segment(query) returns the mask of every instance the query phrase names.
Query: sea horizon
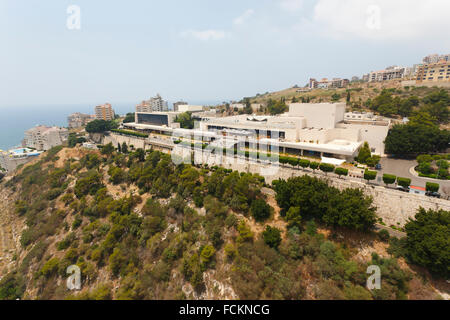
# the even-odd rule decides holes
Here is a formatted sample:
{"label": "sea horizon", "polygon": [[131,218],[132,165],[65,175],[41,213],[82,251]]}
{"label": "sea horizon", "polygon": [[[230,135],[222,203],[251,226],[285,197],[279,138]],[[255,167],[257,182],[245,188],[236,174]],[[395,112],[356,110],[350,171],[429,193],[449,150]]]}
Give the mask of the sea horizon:
{"label": "sea horizon", "polygon": [[[0,150],[8,150],[15,147],[20,146],[24,136],[24,132],[29,129],[38,125],[68,127],[67,118],[71,113],[79,112],[89,114],[94,114],[94,106],[97,104],[87,103],[80,104],[40,105],[6,106],[0,107],[1,114],[0,121]],[[123,115],[127,113],[135,111],[136,102],[121,102],[111,103],[116,114]],[[221,101],[189,101],[189,103],[203,105],[215,105],[221,103]],[[172,106],[172,102],[168,101],[170,109]]]}

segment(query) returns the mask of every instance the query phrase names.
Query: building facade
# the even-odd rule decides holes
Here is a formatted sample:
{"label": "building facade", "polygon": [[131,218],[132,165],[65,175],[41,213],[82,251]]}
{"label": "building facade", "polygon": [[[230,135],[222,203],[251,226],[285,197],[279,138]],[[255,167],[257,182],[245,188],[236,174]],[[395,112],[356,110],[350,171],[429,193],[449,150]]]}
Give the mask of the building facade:
{"label": "building facade", "polygon": [[368,82],[378,82],[404,78],[405,68],[403,67],[396,66],[392,66],[382,70],[369,73]]}
{"label": "building facade", "polygon": [[32,150],[27,148],[19,148],[17,149],[13,149],[6,151],[0,150],[0,167],[4,169],[8,172],[14,171],[18,166],[26,163],[38,157],[42,152]]}
{"label": "building facade", "polygon": [[179,105],[177,111],[180,112],[202,112],[204,109],[204,107],[199,105],[189,105],[185,104],[187,105]]}
{"label": "building facade", "polygon": [[111,105],[112,104],[107,103],[106,104],[97,106],[95,108],[95,119],[98,120],[103,120],[107,121],[114,120],[115,116],[115,113]]}
{"label": "building facade", "polygon": [[419,67],[416,80],[418,83],[429,82],[450,82],[450,61],[442,60],[436,63],[425,64]]}
{"label": "building facade", "polygon": [[75,129],[83,127],[88,123],[96,118],[95,116],[86,114],[78,113],[74,113],[69,116],[68,117],[68,125],[69,129]]}
{"label": "building facade", "polygon": [[362,116],[360,121],[346,121],[345,110],[347,106],[343,103],[324,103],[310,104],[292,103],[289,107],[289,112],[278,116],[261,116],[243,115],[224,117],[210,117],[204,116],[199,119],[199,128],[192,130],[179,128],[179,124],[175,122],[178,113],[174,112],[162,113],[136,113],[136,123],[124,123],[124,127],[152,134],[170,136],[183,136],[181,135],[207,137],[208,141],[219,145],[223,142],[229,146],[237,143],[251,149],[255,145],[259,145],[263,150],[277,144],[281,152],[296,155],[309,156],[317,158],[334,158],[349,161],[353,161],[364,142],[368,141],[374,153],[384,155],[384,142],[390,126],[390,122],[376,121]]}
{"label": "building facade", "polygon": [[61,145],[67,141],[69,133],[66,128],[38,126],[25,131],[24,139],[22,143],[23,147],[30,148],[40,151],[46,151],[56,146]]}
{"label": "building facade", "polygon": [[441,55],[437,54],[432,54],[427,56],[423,59],[423,63],[426,64],[434,64],[439,62],[443,60],[447,62],[449,62],[450,60],[450,54]]}
{"label": "building facade", "polygon": [[164,101],[158,93],[157,96],[149,99],[149,100],[144,101],[136,106],[136,112],[150,113],[151,112],[167,112],[168,110],[168,105],[167,101]]}
{"label": "building facade", "polygon": [[175,102],[173,105],[173,111],[176,111],[174,112],[178,111],[179,107],[180,106],[184,105],[188,105],[188,103],[183,101],[177,101],[179,102]]}
{"label": "building facade", "polygon": [[322,89],[341,88],[345,88],[350,82],[348,79],[334,78],[331,80],[324,78],[319,81],[315,80],[317,79],[311,78],[309,82],[309,88],[312,89]]}

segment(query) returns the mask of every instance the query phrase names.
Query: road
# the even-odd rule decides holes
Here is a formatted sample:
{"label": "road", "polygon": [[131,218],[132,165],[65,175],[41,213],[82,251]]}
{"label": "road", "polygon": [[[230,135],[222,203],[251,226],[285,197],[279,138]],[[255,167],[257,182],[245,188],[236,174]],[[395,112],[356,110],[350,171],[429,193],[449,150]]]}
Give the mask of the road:
{"label": "road", "polygon": [[421,187],[425,187],[427,182],[434,182],[440,184],[441,188],[441,193],[445,189],[450,189],[450,180],[439,180],[426,178],[422,178],[411,174],[410,169],[417,166],[417,161],[413,160],[402,160],[398,159],[382,158],[380,162],[382,166],[382,170],[378,171],[381,173],[377,176],[380,181],[377,181],[378,184],[383,185],[382,178],[383,174],[392,174],[398,177],[410,178],[412,180],[411,184],[415,186]]}
{"label": "road", "polygon": [[406,233],[394,229],[377,223],[376,225],[375,223],[375,230],[379,231],[380,230],[384,230],[388,231],[388,232],[391,237],[395,237],[399,239],[406,237]]}

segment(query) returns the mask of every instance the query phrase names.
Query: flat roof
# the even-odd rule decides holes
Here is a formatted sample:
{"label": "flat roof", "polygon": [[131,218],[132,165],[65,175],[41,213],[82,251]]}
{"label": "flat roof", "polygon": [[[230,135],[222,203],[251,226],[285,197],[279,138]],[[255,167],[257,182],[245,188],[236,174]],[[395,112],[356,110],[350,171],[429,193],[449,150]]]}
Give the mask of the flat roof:
{"label": "flat roof", "polygon": [[[293,142],[279,141],[275,139],[261,139],[254,141],[264,144],[264,142],[269,143],[274,145],[278,145],[281,147],[285,147],[294,149],[311,151],[328,153],[349,156],[353,156],[363,143],[364,142],[354,142],[342,140],[338,140],[332,141],[328,143],[322,144],[303,142]],[[345,141],[345,145],[341,143]]]}
{"label": "flat roof", "polygon": [[123,123],[124,127],[126,126],[138,129],[145,130],[154,130],[163,131],[171,133],[179,133],[180,135],[185,134],[195,135],[202,136],[208,136],[212,137],[217,135],[214,132],[206,131],[191,129],[177,128],[173,128],[161,126],[145,124],[129,123]]}

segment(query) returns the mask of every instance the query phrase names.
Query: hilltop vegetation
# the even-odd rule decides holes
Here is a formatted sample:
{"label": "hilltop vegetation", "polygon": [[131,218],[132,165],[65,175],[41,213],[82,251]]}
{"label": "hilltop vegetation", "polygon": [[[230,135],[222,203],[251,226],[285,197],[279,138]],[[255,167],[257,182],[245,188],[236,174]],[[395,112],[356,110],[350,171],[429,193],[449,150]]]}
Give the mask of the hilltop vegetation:
{"label": "hilltop vegetation", "polygon": [[[331,187],[324,181],[304,176],[274,183],[275,199],[261,176],[219,168],[199,167],[183,164],[175,166],[169,155],[154,151],[136,150],[117,152],[112,145],[106,145],[100,152],[55,148],[46,153],[39,161],[26,166],[0,187],[9,189],[17,198],[10,213],[27,224],[20,237],[20,247],[12,267],[0,282],[0,299],[190,299],[194,298],[243,299],[394,299],[417,298],[419,293],[429,298],[438,297],[428,281],[410,285],[418,275],[407,267],[401,267],[399,259],[382,251],[361,259],[358,245],[362,241],[371,247],[387,246],[372,229],[377,217],[371,199],[355,188],[341,191]],[[432,219],[433,227],[421,218],[419,224],[411,227],[411,235],[406,245],[396,243],[395,251],[398,256],[410,257],[412,262],[429,268],[431,260],[440,259],[440,267],[429,269],[437,275],[447,275],[442,266],[449,265],[448,255],[442,254],[449,242],[442,234],[448,233],[448,212],[440,212],[446,219]],[[381,290],[370,291],[365,288],[367,266],[375,263],[380,265],[384,284]],[[69,292],[65,285],[67,267],[74,264],[81,268],[83,288],[81,292]],[[437,226],[441,230],[438,236],[423,244],[424,237]],[[425,248],[435,248],[424,261],[418,253]],[[354,242],[339,236],[348,233],[357,235],[358,240]]]}
{"label": "hilltop vegetation", "polygon": [[[346,88],[322,89],[316,89],[306,92],[299,91],[299,87],[296,87],[276,92],[261,94],[243,99],[251,103],[261,103],[266,106],[277,103],[292,103],[296,102],[307,103],[338,102],[346,103],[348,108],[353,111],[372,111],[383,116],[398,118],[411,116],[419,111],[426,112],[436,119],[436,123],[445,124],[449,123],[450,92],[450,88],[424,87],[402,87],[399,81],[388,81],[377,83],[353,82]],[[269,113],[267,107],[264,112]]]}

